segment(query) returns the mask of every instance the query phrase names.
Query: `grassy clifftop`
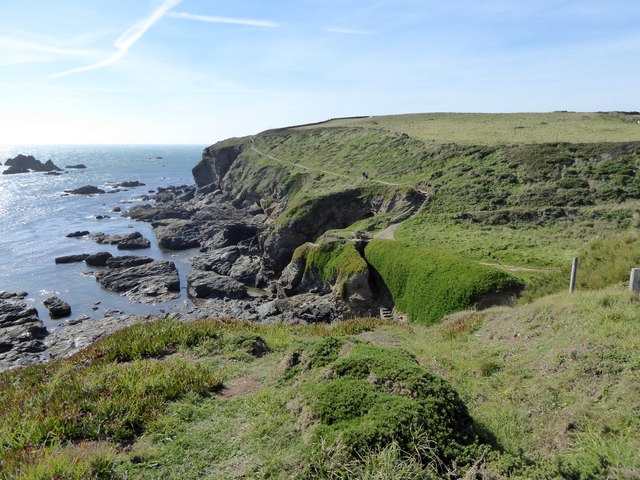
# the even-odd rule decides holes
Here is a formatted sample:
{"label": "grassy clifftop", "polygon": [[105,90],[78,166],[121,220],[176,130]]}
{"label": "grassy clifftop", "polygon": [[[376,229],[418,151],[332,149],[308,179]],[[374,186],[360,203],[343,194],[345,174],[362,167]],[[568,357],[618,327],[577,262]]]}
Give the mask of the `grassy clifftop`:
{"label": "grassy clifftop", "polygon": [[[602,112],[598,113],[578,112],[552,112],[550,113],[516,113],[508,114],[474,113],[434,113],[364,117],[349,119],[336,119],[319,125],[330,128],[346,126],[397,131],[426,142],[486,145],[505,144],[532,144],[566,142],[570,143],[625,142],[638,140],[640,114],[636,112]],[[313,129],[317,126],[310,126],[301,128]]]}
{"label": "grassy clifftop", "polygon": [[235,322],[203,322],[186,325],[167,320],[126,329],[71,359],[1,374],[3,423],[0,427],[2,474],[5,478],[211,478],[406,479],[467,478],[636,478],[640,473],[640,427],[637,414],[640,328],[637,299],[622,290],[611,289],[583,294],[551,296],[523,307],[460,313],[431,328],[360,319],[331,326],[288,327],[280,325],[261,326]]}

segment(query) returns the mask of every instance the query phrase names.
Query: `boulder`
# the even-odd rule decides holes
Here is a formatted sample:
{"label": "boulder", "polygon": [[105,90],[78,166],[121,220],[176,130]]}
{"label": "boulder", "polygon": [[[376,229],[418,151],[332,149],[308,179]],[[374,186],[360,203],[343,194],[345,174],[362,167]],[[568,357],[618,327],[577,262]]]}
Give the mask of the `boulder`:
{"label": "boulder", "polygon": [[117,245],[118,250],[128,250],[149,248],[151,244],[149,240],[144,237],[139,231],[126,234],[118,235],[107,235],[103,233],[97,233],[91,236],[98,244],[104,244]]}
{"label": "boulder", "polygon": [[0,371],[7,370],[46,361],[46,347],[43,340],[47,334],[47,330],[39,319],[36,309],[27,305],[25,301],[16,296],[8,300],[0,300]]}
{"label": "boulder", "polygon": [[98,253],[90,255],[85,258],[85,263],[90,266],[96,266],[101,267],[106,266],[109,259],[113,257],[112,253],[106,252],[98,252]]}
{"label": "boulder", "polygon": [[246,287],[241,283],[236,280],[229,277],[216,274],[217,273],[198,270],[194,270],[187,275],[188,293],[191,297],[198,298],[222,298],[237,299],[245,297],[247,293]]}
{"label": "boulder", "polygon": [[130,297],[132,301],[148,303],[156,303],[171,300],[179,297],[180,287],[179,275],[174,263],[170,261],[154,261],[126,268],[110,268],[95,274],[98,282],[105,288],[115,292],[124,294]]}
{"label": "boulder", "polygon": [[191,259],[192,266],[196,269],[208,271],[213,271],[221,275],[228,275],[231,268],[241,254],[239,249],[234,246],[224,248],[215,250],[206,254],[196,256]]}
{"label": "boulder", "polygon": [[63,264],[76,263],[84,261],[91,255],[87,254],[75,254],[77,255],[72,255],[57,257],[55,259],[55,263],[58,264]]}
{"label": "boulder", "polygon": [[159,243],[162,247],[173,250],[184,250],[200,246],[200,229],[197,223],[183,220],[167,220],[153,223],[154,231]]}
{"label": "boulder", "polygon": [[69,304],[54,296],[48,298],[43,302],[45,306],[49,311],[50,316],[54,319],[59,318],[67,317],[71,315],[71,308]]}
{"label": "boulder", "polygon": [[66,190],[65,193],[72,194],[80,195],[103,194],[105,193],[105,191],[95,186],[90,185],[86,185],[72,190]]}
{"label": "boulder", "polygon": [[261,263],[259,257],[241,256],[236,261],[230,269],[228,275],[246,285],[256,285],[257,277],[261,270]]}

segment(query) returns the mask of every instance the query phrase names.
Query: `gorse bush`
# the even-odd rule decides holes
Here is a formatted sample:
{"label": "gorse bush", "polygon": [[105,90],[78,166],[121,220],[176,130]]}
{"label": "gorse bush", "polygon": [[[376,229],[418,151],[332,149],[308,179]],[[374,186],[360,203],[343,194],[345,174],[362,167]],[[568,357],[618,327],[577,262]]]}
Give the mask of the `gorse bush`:
{"label": "gorse bush", "polygon": [[444,254],[440,251],[418,247],[401,242],[376,240],[370,243],[365,250],[366,259],[378,272],[389,289],[397,308],[408,314],[410,321],[426,324],[436,323],[446,314],[471,307],[485,295],[499,293],[514,294],[523,288],[522,281],[506,272],[479,264],[471,260]]}

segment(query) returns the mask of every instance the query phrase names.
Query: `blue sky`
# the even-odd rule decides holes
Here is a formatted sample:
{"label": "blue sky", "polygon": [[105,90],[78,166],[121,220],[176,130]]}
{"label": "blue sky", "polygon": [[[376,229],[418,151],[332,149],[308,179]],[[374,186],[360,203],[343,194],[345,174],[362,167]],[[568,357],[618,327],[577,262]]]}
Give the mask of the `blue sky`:
{"label": "blue sky", "polygon": [[233,0],[0,0],[0,143],[209,143],[270,128],[341,116],[443,111],[505,112],[567,110],[640,110],[640,6],[636,0],[580,1],[532,0]]}

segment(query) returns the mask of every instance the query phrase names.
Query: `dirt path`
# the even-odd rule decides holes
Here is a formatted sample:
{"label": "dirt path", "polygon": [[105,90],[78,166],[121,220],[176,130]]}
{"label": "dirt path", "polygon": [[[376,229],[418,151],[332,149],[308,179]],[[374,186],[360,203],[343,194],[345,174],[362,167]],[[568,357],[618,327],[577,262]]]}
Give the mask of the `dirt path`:
{"label": "dirt path", "polygon": [[388,227],[374,235],[373,239],[395,240],[395,232],[402,222],[398,223],[397,223],[389,225]]}
{"label": "dirt path", "polygon": [[497,263],[492,263],[480,262],[479,261],[480,265],[489,266],[506,270],[513,272],[541,272],[548,271],[548,269],[537,269],[517,266],[509,265],[505,265]]}
{"label": "dirt path", "polygon": [[[250,148],[251,150],[260,155],[282,164],[290,166],[294,166],[303,169],[307,171],[316,172],[337,177],[360,181],[362,180],[360,176],[351,176],[331,171],[309,167],[298,163],[287,162],[265,153],[256,148],[252,138],[251,140],[252,144]],[[398,183],[384,181],[382,180],[370,179],[367,181],[389,186],[403,186],[413,188],[409,186]]]}

